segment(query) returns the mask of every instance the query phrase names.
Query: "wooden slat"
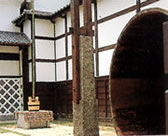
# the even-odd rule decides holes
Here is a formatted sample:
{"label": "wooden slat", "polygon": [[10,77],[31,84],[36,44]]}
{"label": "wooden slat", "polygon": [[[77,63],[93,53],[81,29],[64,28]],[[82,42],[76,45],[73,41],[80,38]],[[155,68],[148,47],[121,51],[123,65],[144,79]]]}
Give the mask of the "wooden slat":
{"label": "wooden slat", "polygon": [[41,36],[35,36],[35,39],[44,40],[55,40],[55,38],[53,37]]}
{"label": "wooden slat", "polygon": [[79,12],[79,0],[71,0],[71,22],[73,30],[74,30],[72,36],[72,56],[73,72],[73,99],[74,103],[79,104],[80,96],[80,64],[79,57],[80,59],[79,50],[79,35],[80,29]]}
{"label": "wooden slat", "polygon": [[8,60],[15,61],[19,61],[19,54],[15,53],[0,53],[0,60]]}

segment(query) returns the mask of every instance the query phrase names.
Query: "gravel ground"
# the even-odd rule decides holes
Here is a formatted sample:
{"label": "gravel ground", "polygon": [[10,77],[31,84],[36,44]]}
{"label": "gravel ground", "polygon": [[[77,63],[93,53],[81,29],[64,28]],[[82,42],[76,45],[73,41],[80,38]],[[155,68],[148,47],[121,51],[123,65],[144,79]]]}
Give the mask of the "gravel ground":
{"label": "gravel ground", "polygon": [[[16,128],[16,125],[14,125],[9,127],[5,126],[1,126],[0,129],[6,130],[8,132],[0,133],[0,136],[73,136],[73,127],[71,126],[56,124],[52,124],[50,126],[52,127],[48,128],[32,129],[26,129]],[[114,132],[113,128],[105,127],[104,127],[100,129],[100,136],[116,136],[115,132]]]}

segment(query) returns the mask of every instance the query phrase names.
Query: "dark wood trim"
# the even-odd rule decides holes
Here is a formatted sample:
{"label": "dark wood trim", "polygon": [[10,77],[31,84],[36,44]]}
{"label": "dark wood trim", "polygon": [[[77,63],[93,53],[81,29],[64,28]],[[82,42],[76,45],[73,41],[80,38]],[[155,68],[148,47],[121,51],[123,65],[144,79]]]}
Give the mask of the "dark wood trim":
{"label": "dark wood trim", "polygon": [[79,49],[79,39],[80,25],[79,8],[79,0],[71,0],[71,25],[74,31],[73,30],[72,39],[72,58],[73,74],[73,84],[72,82],[73,90],[72,88],[73,92],[73,101],[75,104],[79,104],[80,98],[80,62],[79,58],[80,60]]}
{"label": "dark wood trim", "polygon": [[56,60],[56,62],[59,62],[67,60],[66,59],[70,60],[68,59],[72,59],[72,56],[67,56],[69,57],[64,57]]}
{"label": "dark wood trim", "polygon": [[0,42],[0,46],[16,46],[14,47],[23,46],[27,46],[31,45],[31,43],[27,44],[23,43],[8,43]]}
{"label": "dark wood trim", "polygon": [[66,62],[66,80],[70,79],[69,78],[69,72],[68,71],[69,67],[68,63],[69,65],[68,60],[68,39],[67,30],[68,32],[67,27],[67,15],[66,13],[64,17],[65,21],[65,48]]}
{"label": "dark wood trim", "polygon": [[99,76],[99,55],[98,50],[99,46],[98,37],[98,29],[97,14],[97,0],[95,0],[94,5],[94,20],[95,32],[94,30],[95,34],[94,32],[95,38],[95,56],[96,58],[95,57],[96,61],[96,76]]}
{"label": "dark wood trim", "polygon": [[55,37],[51,37],[43,36],[35,36],[35,39],[44,40],[55,40]]}
{"label": "dark wood trim", "polygon": [[[56,40],[54,40],[54,58],[56,61]],[[55,61],[55,81],[57,81],[57,66]],[[54,22],[54,39],[56,35],[56,22]]]}
{"label": "dark wood trim", "polygon": [[98,52],[106,51],[112,49],[114,49],[116,45],[117,44],[111,44],[113,45],[109,45],[104,47],[98,48]]}
{"label": "dark wood trim", "polygon": [[137,10],[136,8],[136,13],[139,13],[141,10],[141,0],[136,0]]}
{"label": "dark wood trim", "polygon": [[[62,61],[66,61],[67,58],[68,60],[73,58],[71,57],[73,56],[69,56],[67,57],[60,58],[55,60],[56,59],[42,59],[38,58],[40,59],[35,59],[36,62],[51,63],[55,63],[56,62],[57,63]],[[32,61],[32,59],[28,60],[29,63],[33,62]]]}
{"label": "dark wood trim", "polygon": [[0,76],[0,78],[22,78],[24,76]]}
{"label": "dark wood trim", "polygon": [[39,62],[48,63],[53,63],[57,62],[53,59],[35,59],[35,62]]}
{"label": "dark wood trim", "polygon": [[[133,11],[137,9],[137,5],[133,5],[135,6],[132,6],[123,10],[120,11],[108,16],[98,20],[98,24],[100,24],[115,18],[125,14]],[[141,7],[143,7],[151,4],[160,0],[147,0],[141,3]]]}
{"label": "dark wood trim", "polygon": [[17,53],[0,53],[0,60],[6,60],[15,61],[19,61],[19,54]]}

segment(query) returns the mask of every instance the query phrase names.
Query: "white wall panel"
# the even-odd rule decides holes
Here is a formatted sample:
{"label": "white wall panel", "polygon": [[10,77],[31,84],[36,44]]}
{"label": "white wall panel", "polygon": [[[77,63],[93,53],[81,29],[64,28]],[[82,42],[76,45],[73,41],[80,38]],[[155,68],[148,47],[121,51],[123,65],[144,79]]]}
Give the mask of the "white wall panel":
{"label": "white wall panel", "polygon": [[162,8],[166,10],[168,10],[168,1],[166,0],[161,0],[159,1],[154,3],[148,6],[141,8],[143,9],[154,8],[158,7],[156,8]]}
{"label": "white wall panel", "polygon": [[36,78],[37,82],[43,81],[46,82],[44,81],[48,82],[52,82],[55,81],[55,64],[53,63],[42,63],[38,62],[37,64],[36,62]]}
{"label": "white wall panel", "polygon": [[57,36],[61,35],[65,33],[65,19],[61,18],[57,18],[56,21],[55,33],[56,35]]}
{"label": "white wall panel", "polygon": [[114,49],[111,50],[100,52],[99,57],[100,62],[99,63],[99,75],[102,76],[109,75],[110,66],[113,53]]}
{"label": "white wall panel", "polygon": [[0,75],[3,76],[19,76],[19,61],[6,61],[0,60]]}
{"label": "white wall panel", "polygon": [[60,38],[62,39],[56,40],[56,56],[57,60],[59,58],[65,57],[65,38]]}
{"label": "white wall panel", "polygon": [[47,59],[54,59],[54,41],[44,40],[36,40],[36,58]]}
{"label": "white wall panel", "polygon": [[26,20],[24,23],[23,31],[29,38],[30,40],[31,38],[31,21],[30,20]]}
{"label": "white wall panel", "polygon": [[131,12],[131,13],[118,17],[114,19],[98,25],[98,30],[99,34],[98,32],[99,43],[99,47],[101,47],[109,45],[114,44],[116,43],[118,39],[120,34],[125,26],[128,22],[135,14],[135,12]]}
{"label": "white wall panel", "polygon": [[70,36],[72,35],[68,36],[68,56],[72,55],[72,36]]}
{"label": "white wall panel", "polygon": [[61,81],[66,80],[66,62],[64,61],[62,62],[60,62],[56,64],[57,70],[57,81]]}
{"label": "white wall panel", "polygon": [[37,36],[43,36],[54,37],[54,25],[51,21],[39,19],[36,19],[35,22],[35,32]]}
{"label": "white wall panel", "polygon": [[68,61],[68,68],[69,76],[69,80],[72,80],[72,59],[71,59],[69,60]]}
{"label": "white wall panel", "polygon": [[97,3],[98,15],[98,19],[108,16],[119,11],[134,5],[136,4],[136,0],[98,0]]}

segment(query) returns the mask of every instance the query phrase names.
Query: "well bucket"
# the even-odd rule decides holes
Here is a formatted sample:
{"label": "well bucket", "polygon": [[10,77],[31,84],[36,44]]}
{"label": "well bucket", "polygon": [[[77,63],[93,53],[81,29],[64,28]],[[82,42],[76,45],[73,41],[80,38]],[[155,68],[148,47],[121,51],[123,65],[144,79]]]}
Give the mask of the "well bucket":
{"label": "well bucket", "polygon": [[123,30],[118,40],[117,45],[114,52],[110,70],[110,94],[112,106],[112,111],[114,120],[115,128],[119,136],[120,135],[128,135],[165,134],[164,95],[164,91],[165,87],[164,82],[163,54],[163,30],[162,23],[168,20],[168,12],[161,9],[155,8],[142,11],[136,15],[131,19]]}

